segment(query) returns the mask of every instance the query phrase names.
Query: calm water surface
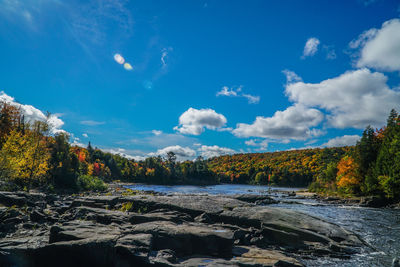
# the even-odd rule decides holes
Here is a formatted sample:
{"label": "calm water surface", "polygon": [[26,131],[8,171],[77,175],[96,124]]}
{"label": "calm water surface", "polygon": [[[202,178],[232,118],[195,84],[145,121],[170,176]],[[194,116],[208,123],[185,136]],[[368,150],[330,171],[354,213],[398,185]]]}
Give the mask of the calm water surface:
{"label": "calm water surface", "polygon": [[[283,201],[282,202],[271,206],[284,208],[298,211],[330,221],[356,233],[364,240],[374,248],[372,249],[367,247],[360,250],[359,254],[353,255],[349,260],[326,258],[320,258],[316,260],[302,261],[308,266],[343,266],[347,267],[360,266],[391,266],[392,258],[400,254],[400,210],[388,209],[362,208],[364,207],[334,205],[321,203],[310,199],[292,199],[282,196],[281,191],[296,191],[300,188],[289,188],[275,187],[271,189],[271,195]],[[248,194],[266,194],[269,188],[267,186],[235,185],[195,186],[171,186],[149,185],[135,185],[129,187],[136,190],[150,190],[163,193],[172,194],[211,194],[215,195]],[[295,201],[294,202],[285,204],[285,201]]]}

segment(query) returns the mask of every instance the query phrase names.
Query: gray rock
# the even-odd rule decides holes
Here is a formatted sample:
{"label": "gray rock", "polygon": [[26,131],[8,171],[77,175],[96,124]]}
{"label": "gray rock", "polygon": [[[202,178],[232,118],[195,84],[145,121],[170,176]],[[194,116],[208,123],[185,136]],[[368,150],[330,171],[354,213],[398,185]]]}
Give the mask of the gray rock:
{"label": "gray rock", "polygon": [[392,262],[392,267],[400,267],[400,259],[397,257],[395,257]]}
{"label": "gray rock", "polygon": [[[0,208],[0,230],[7,229],[0,240],[0,266],[172,266],[196,266],[200,265],[219,266],[302,266],[294,257],[308,254],[340,257],[357,252],[357,247],[363,246],[363,242],[355,235],[336,225],[302,213],[283,209],[256,205],[262,201],[271,201],[267,196],[250,196],[244,195],[231,197],[217,196],[182,195],[165,196],[157,195],[112,196],[62,197],[48,197],[42,194],[34,194],[30,196],[24,193],[0,193],[0,198],[5,203],[21,203],[21,208]],[[133,202],[133,208],[128,212],[118,210],[122,203]],[[34,204],[26,209],[26,203]],[[285,251],[289,256],[282,254],[279,250]],[[41,207],[35,206],[36,201]]]}

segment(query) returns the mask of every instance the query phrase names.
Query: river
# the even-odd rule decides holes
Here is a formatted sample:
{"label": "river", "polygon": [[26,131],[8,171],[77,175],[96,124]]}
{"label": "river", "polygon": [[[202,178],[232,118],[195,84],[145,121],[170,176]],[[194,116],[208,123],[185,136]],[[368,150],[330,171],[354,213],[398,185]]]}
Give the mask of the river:
{"label": "river", "polygon": [[[322,203],[312,199],[300,199],[296,197],[290,198],[283,195],[281,191],[297,191],[301,188],[292,188],[272,187],[270,193],[273,197],[282,201],[278,204],[269,205],[272,206],[294,210],[314,216],[339,225],[357,234],[373,248],[364,247],[349,259],[320,258],[316,260],[302,260],[306,266],[343,266],[347,267],[362,266],[374,266],[378,267],[387,266],[391,266],[392,259],[396,256],[400,256],[400,210],[396,209],[381,209],[360,207],[356,206],[338,205]],[[128,187],[135,190],[154,191],[169,194],[215,194],[219,195],[242,194],[267,194],[269,189],[267,186],[239,185],[190,186],[172,186],[150,185],[134,185]]]}

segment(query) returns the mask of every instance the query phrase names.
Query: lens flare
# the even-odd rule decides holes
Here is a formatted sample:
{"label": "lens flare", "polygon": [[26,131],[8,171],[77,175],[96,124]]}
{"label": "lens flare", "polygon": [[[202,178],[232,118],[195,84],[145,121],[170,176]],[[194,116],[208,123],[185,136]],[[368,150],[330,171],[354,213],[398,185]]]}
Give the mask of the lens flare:
{"label": "lens flare", "polygon": [[125,59],[119,54],[115,54],[114,56],[114,60],[118,63],[120,64],[124,64],[125,63]]}
{"label": "lens flare", "polygon": [[125,69],[129,71],[133,69],[133,68],[130,63],[125,63],[124,66]]}

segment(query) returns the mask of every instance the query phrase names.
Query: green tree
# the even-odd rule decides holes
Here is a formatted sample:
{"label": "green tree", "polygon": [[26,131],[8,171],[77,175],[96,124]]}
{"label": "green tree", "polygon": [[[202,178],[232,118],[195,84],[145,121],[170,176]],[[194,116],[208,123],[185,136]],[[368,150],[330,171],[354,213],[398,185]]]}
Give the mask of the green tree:
{"label": "green tree", "polygon": [[[55,136],[53,141],[50,146],[51,150],[51,170],[50,170],[54,183],[56,187],[67,188],[74,188],[76,184],[76,179],[77,173],[79,169],[79,162],[77,157],[75,153],[71,153],[70,149],[69,138],[68,134],[60,133]],[[82,163],[82,169],[86,168],[88,167],[83,165]]]}
{"label": "green tree", "polygon": [[399,193],[400,195],[400,119],[395,110],[392,110],[389,116],[388,120],[388,124],[384,134],[383,140],[377,157],[375,169],[375,174],[383,192],[390,198],[400,198]]}
{"label": "green tree", "polygon": [[378,154],[380,148],[380,144],[374,130],[371,126],[367,126],[363,133],[362,138],[357,142],[356,149],[355,157],[359,167],[358,170],[360,175],[363,180],[362,191],[367,194],[372,193],[377,191],[378,185],[378,181],[373,173],[374,167]]}

